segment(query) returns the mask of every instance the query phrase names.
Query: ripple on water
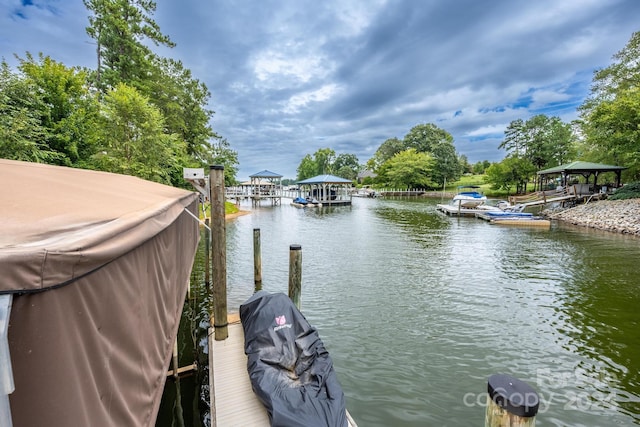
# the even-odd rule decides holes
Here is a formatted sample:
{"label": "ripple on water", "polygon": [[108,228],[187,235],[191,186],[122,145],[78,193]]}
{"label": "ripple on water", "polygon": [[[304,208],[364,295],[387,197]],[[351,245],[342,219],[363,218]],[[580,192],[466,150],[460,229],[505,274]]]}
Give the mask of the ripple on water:
{"label": "ripple on water", "polygon": [[638,244],[557,229],[539,230],[498,227],[470,218],[450,218],[435,212],[435,201],[355,200],[352,208],[321,214],[292,209],[264,209],[241,218],[229,229],[228,269],[234,300],[243,301],[251,295],[253,283],[252,228],[261,227],[264,289],[286,292],[288,280],[288,246],[293,243],[302,244],[303,260],[302,312],[318,330],[332,356],[351,413],[359,424],[369,426],[482,425],[484,414],[482,403],[488,376],[498,372],[509,373],[530,383],[542,397],[539,425],[627,425],[640,422],[639,403],[640,337],[636,312],[640,299],[633,259],[640,259]]}

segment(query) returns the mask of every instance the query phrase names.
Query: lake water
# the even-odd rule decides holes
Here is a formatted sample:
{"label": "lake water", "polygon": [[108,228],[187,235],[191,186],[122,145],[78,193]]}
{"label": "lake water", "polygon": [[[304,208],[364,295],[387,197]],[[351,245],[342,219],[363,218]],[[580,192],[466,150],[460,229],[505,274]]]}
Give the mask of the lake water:
{"label": "lake water", "polygon": [[[538,392],[541,401],[536,426],[621,426],[640,425],[640,258],[639,238],[555,224],[549,230],[492,225],[478,219],[449,217],[436,211],[436,199],[356,199],[351,207],[296,209],[284,199],[282,207],[241,205],[252,213],[227,221],[228,308],[233,312],[253,293],[253,228],[260,228],[264,290],[287,293],[290,244],[302,245],[302,311],[319,332],[332,357],[347,400],[347,409],[360,426],[483,426],[487,380],[493,373],[506,373],[527,382]],[[157,425],[179,425],[175,413],[184,418],[184,425],[209,425],[205,377],[181,380],[182,400],[176,405],[175,383],[169,379]],[[181,345],[187,365],[191,345],[206,352],[206,310],[209,302],[204,291],[195,290],[196,298],[188,303],[182,320],[200,331],[181,333]],[[194,272],[195,289],[201,289],[202,275]]]}

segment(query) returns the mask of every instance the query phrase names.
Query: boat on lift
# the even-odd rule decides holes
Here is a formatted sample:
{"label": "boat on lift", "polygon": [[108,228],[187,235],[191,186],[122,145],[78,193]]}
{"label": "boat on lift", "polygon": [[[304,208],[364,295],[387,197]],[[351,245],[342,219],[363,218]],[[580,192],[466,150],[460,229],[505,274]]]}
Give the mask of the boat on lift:
{"label": "boat on lift", "polygon": [[473,185],[467,186],[458,186],[458,192],[453,198],[451,203],[455,206],[458,206],[463,208],[472,209],[484,204],[488,198],[477,190],[481,187]]}

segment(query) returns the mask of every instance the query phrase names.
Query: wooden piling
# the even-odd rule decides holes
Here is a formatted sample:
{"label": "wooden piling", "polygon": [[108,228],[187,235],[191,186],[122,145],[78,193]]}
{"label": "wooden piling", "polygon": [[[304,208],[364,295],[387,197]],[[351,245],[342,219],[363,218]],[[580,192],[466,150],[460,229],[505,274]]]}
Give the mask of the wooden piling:
{"label": "wooden piling", "polygon": [[226,273],[226,243],[225,210],[224,166],[220,165],[211,165],[209,176],[211,197],[211,228],[212,234],[211,238],[213,295],[213,300],[214,336],[216,341],[225,340],[228,336]]}
{"label": "wooden piling", "polygon": [[178,354],[178,344],[177,337],[174,342],[174,346],[172,356],[173,374],[174,378],[178,378],[179,363]]}
{"label": "wooden piling", "polygon": [[289,272],[288,295],[297,308],[300,309],[301,290],[302,256],[301,245],[295,244],[290,245]]}
{"label": "wooden piling", "polygon": [[262,289],[262,280],[261,257],[261,251],[260,228],[253,228],[253,242],[254,264],[254,276],[255,292],[256,292]]}
{"label": "wooden piling", "polygon": [[210,222],[208,217],[205,220],[205,283],[206,289],[210,288],[211,281],[210,276],[211,263],[210,242],[210,234],[211,236],[210,227]]}
{"label": "wooden piling", "polygon": [[489,396],[485,419],[485,427],[535,427],[535,419],[539,406],[539,398],[537,393],[534,389],[524,382],[518,379],[505,374],[495,374],[490,377],[488,381],[488,392]]}

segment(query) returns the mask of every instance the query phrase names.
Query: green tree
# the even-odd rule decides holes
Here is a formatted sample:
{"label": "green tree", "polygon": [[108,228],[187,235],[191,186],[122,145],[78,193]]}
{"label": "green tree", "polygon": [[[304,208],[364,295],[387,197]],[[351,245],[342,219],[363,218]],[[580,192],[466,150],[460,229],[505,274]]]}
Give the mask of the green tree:
{"label": "green tree", "polygon": [[333,164],[336,158],[336,154],[334,150],[329,148],[323,148],[316,151],[313,156],[316,167],[316,175],[325,174],[333,174]]}
{"label": "green tree", "polygon": [[458,162],[461,168],[461,172],[464,174],[465,173],[472,173],[473,171],[473,166],[470,164],[466,155],[460,155],[458,158]]}
{"label": "green tree", "polygon": [[605,162],[624,165],[628,167],[625,173],[626,179],[640,180],[640,87],[628,88],[630,89],[619,90],[614,99],[600,102],[589,114],[589,119],[584,128],[589,136],[589,142],[600,149],[599,160]]}
{"label": "green tree", "polygon": [[178,135],[186,144],[188,154],[203,166],[207,166],[207,162],[211,155],[211,148],[216,145],[209,142],[213,139],[219,140],[221,138],[211,129],[210,120],[214,113],[206,107],[211,95],[205,84],[192,77],[191,71],[184,68],[181,62],[170,59],[154,58],[155,67],[152,69],[152,73],[144,83],[144,93],[161,110],[165,118],[166,133]]}
{"label": "green tree", "polygon": [[457,153],[453,144],[453,137],[447,131],[442,129],[431,123],[427,124],[420,124],[413,127],[403,140],[404,149],[413,148],[416,152],[423,153],[429,153],[435,160],[432,170],[430,180],[438,184],[442,183],[446,180],[450,182],[459,179],[462,171]]}
{"label": "green tree", "polygon": [[527,135],[526,141],[527,148],[525,157],[539,170],[549,167],[561,164],[567,161],[573,139],[572,133],[570,125],[562,122],[560,118],[556,117],[549,118],[545,115],[536,115],[526,122],[525,128]]}
{"label": "green tree", "polygon": [[[574,142],[574,138],[571,125],[563,123],[560,118],[543,115],[536,115],[525,122],[521,119],[513,120],[505,131],[505,138],[499,147],[507,150],[508,158],[524,160],[522,162],[511,160],[508,163],[509,168],[518,167],[524,167],[521,171],[514,172],[510,169],[509,173],[516,176],[511,178],[511,183],[528,181],[522,176],[528,172],[531,176],[538,170],[558,165],[567,162],[571,156]],[[494,175],[501,168],[497,166],[493,170]]]}
{"label": "green tree", "polygon": [[427,153],[419,153],[415,149],[411,148],[395,155],[384,163],[379,169],[378,182],[394,188],[435,188],[434,184],[431,178],[431,174],[434,163],[433,157]]}
{"label": "green tree", "polygon": [[432,153],[437,144],[445,142],[453,145],[453,136],[444,130],[439,128],[434,124],[429,123],[427,124],[421,124],[414,126],[404,138],[403,143],[404,149],[413,148],[418,152],[428,153]]}
{"label": "green tree", "polygon": [[33,83],[12,72],[4,59],[0,66],[0,157],[8,159],[35,162],[47,162],[58,159],[58,153],[51,151],[44,143],[46,130],[41,123],[41,113],[46,107],[39,90]]}
{"label": "green tree", "polygon": [[357,156],[353,154],[348,154],[342,153],[337,156],[334,161],[332,167],[334,174],[340,177],[351,180],[355,180],[357,176],[361,169]]}
{"label": "green tree", "polygon": [[483,160],[475,163],[472,168],[472,172],[475,174],[484,174],[485,172],[491,164],[492,163],[487,160]]}
{"label": "green tree", "polygon": [[47,130],[41,142],[48,146],[51,151],[60,154],[55,157],[54,163],[70,166],[79,165],[94,153],[98,110],[98,103],[96,97],[89,92],[87,84],[87,73],[81,70],[69,68],[47,56],[40,54],[37,62],[28,52],[25,59],[20,59],[19,68],[25,76],[38,90],[44,106],[37,111],[41,125]]}
{"label": "green tree", "polygon": [[317,166],[311,155],[307,154],[303,158],[297,169],[297,180],[300,181],[317,175]]}
{"label": "green tree", "polygon": [[231,149],[230,145],[226,139],[227,138],[217,138],[212,144],[212,158],[208,163],[211,165],[216,164],[220,164],[224,166],[225,186],[231,186],[236,184],[236,177],[239,165],[237,152]]}
{"label": "green tree", "polygon": [[596,71],[593,78],[590,96],[580,108],[581,111],[587,112],[596,106],[602,101],[614,99],[620,91],[625,91],[632,88],[640,87],[640,31],[633,33],[627,45],[613,56],[614,62],[609,66]]}
{"label": "green tree", "polygon": [[[156,9],[156,3],[151,0],[83,0],[90,14],[87,32],[96,42],[98,65],[94,78],[97,88],[104,93],[121,82],[134,88],[163,114],[164,133],[171,138],[178,138],[186,147],[187,157],[181,161],[190,165],[206,166],[211,159],[219,155],[221,137],[212,130],[209,122],[214,112],[207,107],[211,95],[205,84],[192,77],[191,71],[185,68],[180,61],[160,57],[151,50],[151,45],[173,47],[174,43],[163,33],[152,17]],[[235,181],[236,167],[225,168],[225,176],[231,181]],[[171,170],[173,184],[180,185],[182,180],[180,171]],[[225,139],[224,145],[230,149]]]}
{"label": "green tree", "polygon": [[639,154],[640,137],[639,133],[640,125],[640,99],[638,89],[640,85],[640,32],[635,32],[625,47],[613,57],[614,61],[611,65],[595,72],[590,95],[580,108],[580,127],[584,140],[582,148],[590,160],[623,165],[629,168],[623,174],[624,179],[638,179],[640,175],[640,163]]}
{"label": "green tree", "polygon": [[485,180],[491,184],[492,189],[497,190],[501,189],[508,190],[515,186],[517,193],[524,193],[527,189],[527,183],[531,174],[535,172],[535,166],[529,161],[523,158],[515,156],[511,156],[498,163],[494,163],[487,168]]}
{"label": "green tree", "polygon": [[172,172],[181,169],[180,161],[185,158],[186,152],[184,145],[176,136],[164,134],[164,119],[159,110],[135,89],[124,84],[120,83],[111,91],[106,94],[100,122],[99,148],[91,163],[96,169],[136,176],[146,179],[167,184],[172,184]]}
{"label": "green tree", "polygon": [[153,67],[153,53],[143,42],[150,42],[156,45],[175,46],[169,37],[161,33],[159,26],[152,18],[156,8],[156,3],[151,0],[83,0],[86,8],[92,13],[89,17],[89,25],[86,29],[88,35],[94,39],[96,43],[97,64],[96,79],[97,86],[103,93],[110,88],[121,82],[126,83],[146,93],[142,87]]}
{"label": "green tree", "polygon": [[446,140],[442,140],[433,143],[431,153],[430,153],[434,160],[434,166],[433,166],[430,178],[432,182],[438,183],[451,182],[458,180],[462,173],[462,167],[455,149],[452,143]]}
{"label": "green tree", "polygon": [[523,157],[526,155],[527,139],[527,133],[525,123],[522,119],[518,119],[511,122],[507,127],[505,131],[505,138],[498,147],[498,148],[506,150],[508,155],[519,157]]}
{"label": "green tree", "polygon": [[390,159],[395,155],[405,149],[404,142],[395,137],[385,140],[376,151],[371,159],[367,163],[367,168],[372,171],[376,171],[380,166]]}

